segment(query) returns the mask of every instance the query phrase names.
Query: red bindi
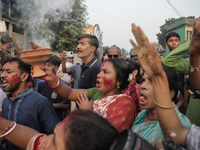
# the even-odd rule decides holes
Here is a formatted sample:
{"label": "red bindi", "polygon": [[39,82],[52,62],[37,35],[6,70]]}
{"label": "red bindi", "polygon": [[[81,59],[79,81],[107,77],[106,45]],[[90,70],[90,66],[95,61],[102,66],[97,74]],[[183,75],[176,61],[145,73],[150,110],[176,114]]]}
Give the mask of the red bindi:
{"label": "red bindi", "polygon": [[8,64],[8,61],[5,65],[4,63],[3,70],[5,70],[5,69]]}
{"label": "red bindi", "polygon": [[108,59],[106,60],[105,60],[101,67],[101,69],[109,62],[111,61]]}
{"label": "red bindi", "polygon": [[111,79],[106,79],[104,76],[103,78],[103,83],[106,88],[108,88],[112,86],[113,86],[113,80]]}
{"label": "red bindi", "polygon": [[84,39],[80,39],[78,42],[78,43],[82,42],[86,42],[85,41]]}

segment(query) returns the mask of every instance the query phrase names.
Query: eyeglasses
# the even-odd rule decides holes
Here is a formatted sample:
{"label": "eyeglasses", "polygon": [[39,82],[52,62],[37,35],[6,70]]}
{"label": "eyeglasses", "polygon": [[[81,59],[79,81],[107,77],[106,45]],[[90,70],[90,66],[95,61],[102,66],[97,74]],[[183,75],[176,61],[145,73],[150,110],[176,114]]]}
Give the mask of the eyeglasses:
{"label": "eyeglasses", "polygon": [[118,58],[118,55],[108,55],[108,58]]}

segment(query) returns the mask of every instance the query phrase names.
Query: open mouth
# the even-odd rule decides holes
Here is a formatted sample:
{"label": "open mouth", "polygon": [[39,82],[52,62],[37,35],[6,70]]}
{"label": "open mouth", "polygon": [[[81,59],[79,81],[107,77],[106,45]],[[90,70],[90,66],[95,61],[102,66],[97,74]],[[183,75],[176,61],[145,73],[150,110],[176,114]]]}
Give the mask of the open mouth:
{"label": "open mouth", "polygon": [[96,81],[96,86],[97,88],[100,87],[100,83],[97,79]]}
{"label": "open mouth", "polygon": [[8,81],[4,79],[4,80],[1,81],[3,87],[7,86],[8,82]]}

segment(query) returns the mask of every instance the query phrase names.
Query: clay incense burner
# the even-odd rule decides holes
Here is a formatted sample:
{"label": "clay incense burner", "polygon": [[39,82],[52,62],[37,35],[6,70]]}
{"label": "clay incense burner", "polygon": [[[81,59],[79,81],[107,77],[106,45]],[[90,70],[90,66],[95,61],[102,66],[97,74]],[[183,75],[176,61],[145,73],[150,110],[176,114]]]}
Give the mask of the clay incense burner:
{"label": "clay incense burner", "polygon": [[51,49],[52,48],[37,48],[39,49],[34,49],[21,51],[19,52],[21,60],[28,64],[32,65],[33,69],[33,73],[32,77],[40,77],[46,75],[46,73],[42,70],[39,68],[43,63],[49,59],[52,54]]}
{"label": "clay incense burner", "polygon": [[19,52],[20,55],[20,59],[24,62],[28,64],[32,65],[33,69],[33,73],[32,77],[40,77],[46,75],[46,73],[42,70],[39,68],[43,63],[49,59],[52,54],[51,49],[52,48],[38,48],[42,46],[40,46],[34,43],[35,42],[30,42],[31,46],[33,49],[28,50],[24,50],[22,51],[19,47],[17,43],[14,35],[13,34],[14,42],[15,46]]}

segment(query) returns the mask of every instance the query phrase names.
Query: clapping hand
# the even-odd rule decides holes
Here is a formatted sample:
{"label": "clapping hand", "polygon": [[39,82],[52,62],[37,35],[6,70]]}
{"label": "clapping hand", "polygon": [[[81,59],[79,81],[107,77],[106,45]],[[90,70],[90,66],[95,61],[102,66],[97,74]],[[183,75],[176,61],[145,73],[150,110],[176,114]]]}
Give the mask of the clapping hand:
{"label": "clapping hand", "polygon": [[89,102],[87,95],[84,93],[80,93],[80,95],[77,95],[78,100],[76,102],[80,109],[91,110],[92,112],[93,109],[92,105],[93,107],[93,102],[91,99]]}

